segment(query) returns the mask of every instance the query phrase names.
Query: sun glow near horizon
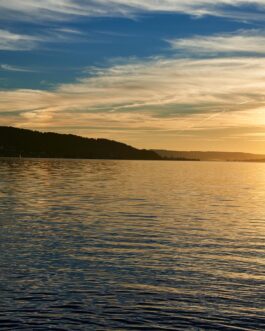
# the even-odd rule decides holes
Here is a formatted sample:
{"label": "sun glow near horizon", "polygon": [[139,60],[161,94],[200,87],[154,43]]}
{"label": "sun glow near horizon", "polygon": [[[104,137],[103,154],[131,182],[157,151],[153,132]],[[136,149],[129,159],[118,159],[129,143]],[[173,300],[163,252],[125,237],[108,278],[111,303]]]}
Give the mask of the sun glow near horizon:
{"label": "sun glow near horizon", "polygon": [[[265,14],[265,9],[253,1],[253,7],[243,10],[239,1],[236,5],[237,11],[232,12],[228,2],[220,13],[220,7],[205,2],[187,7],[180,1],[171,1],[168,9],[154,8],[153,1],[139,9],[135,3],[134,16],[140,19],[132,19],[128,9],[122,18],[106,5],[105,10],[109,10],[109,19],[102,14],[103,25],[92,18],[85,23],[78,9],[69,16],[62,11],[63,21],[56,16],[56,8],[45,8],[43,12],[54,13],[53,17],[41,17],[49,27],[44,39],[43,28],[35,19],[39,14],[28,0],[25,4],[32,12],[32,17],[24,16],[24,7],[20,5],[15,9],[24,17],[20,24],[14,22],[12,15],[14,8],[0,7],[7,17],[0,28],[2,39],[0,43],[0,71],[1,75],[0,106],[1,125],[9,125],[26,128],[78,134],[85,136],[115,139],[142,148],[152,148],[198,150],[220,150],[265,153],[265,62],[265,34],[262,28],[256,29],[254,12],[258,10],[261,17]],[[200,9],[209,15],[201,15],[194,21],[195,11]],[[162,22],[161,32],[156,35],[156,25]],[[39,33],[34,34],[30,29],[33,25]],[[5,23],[14,27],[10,31],[5,27]],[[239,15],[249,17],[247,22]],[[205,24],[211,24],[211,28],[205,29]],[[179,33],[180,26],[184,33]],[[154,45],[148,46],[151,40]]]}

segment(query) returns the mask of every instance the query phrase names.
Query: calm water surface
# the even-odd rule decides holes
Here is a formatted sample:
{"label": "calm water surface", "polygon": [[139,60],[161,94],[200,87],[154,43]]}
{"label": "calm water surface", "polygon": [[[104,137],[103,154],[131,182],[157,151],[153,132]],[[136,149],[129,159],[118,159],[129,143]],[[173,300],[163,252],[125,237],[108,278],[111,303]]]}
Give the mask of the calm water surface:
{"label": "calm water surface", "polygon": [[0,167],[0,330],[265,330],[265,164],[128,161],[50,160],[31,160],[1,159]]}

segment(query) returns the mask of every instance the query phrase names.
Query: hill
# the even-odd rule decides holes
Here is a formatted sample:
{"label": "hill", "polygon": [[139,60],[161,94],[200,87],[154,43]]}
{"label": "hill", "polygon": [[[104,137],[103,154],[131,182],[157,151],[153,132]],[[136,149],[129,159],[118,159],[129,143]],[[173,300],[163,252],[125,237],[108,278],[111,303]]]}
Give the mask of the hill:
{"label": "hill", "polygon": [[159,160],[162,158],[153,151],[144,150],[140,150],[119,142],[105,139],[94,139],[86,138],[74,135],[53,133],[49,132],[44,133],[24,129],[20,129],[12,127],[0,126],[0,156],[5,157],[15,157],[19,156],[28,157],[53,158],[74,158],[97,159],[124,159],[147,160]]}
{"label": "hill", "polygon": [[259,161],[260,162],[264,161],[265,157],[265,155],[261,155],[248,153],[230,152],[211,152],[189,151],[177,151],[157,150],[153,150],[163,158],[178,160],[184,159],[189,160],[213,161],[251,161],[255,162]]}

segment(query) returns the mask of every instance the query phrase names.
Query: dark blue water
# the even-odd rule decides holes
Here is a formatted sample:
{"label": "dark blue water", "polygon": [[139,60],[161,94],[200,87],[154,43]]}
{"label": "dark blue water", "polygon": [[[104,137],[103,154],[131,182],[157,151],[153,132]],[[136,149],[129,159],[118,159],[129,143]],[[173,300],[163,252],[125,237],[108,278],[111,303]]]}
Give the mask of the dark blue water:
{"label": "dark blue water", "polygon": [[0,167],[0,330],[265,330],[265,164],[178,162],[57,160],[2,160]]}

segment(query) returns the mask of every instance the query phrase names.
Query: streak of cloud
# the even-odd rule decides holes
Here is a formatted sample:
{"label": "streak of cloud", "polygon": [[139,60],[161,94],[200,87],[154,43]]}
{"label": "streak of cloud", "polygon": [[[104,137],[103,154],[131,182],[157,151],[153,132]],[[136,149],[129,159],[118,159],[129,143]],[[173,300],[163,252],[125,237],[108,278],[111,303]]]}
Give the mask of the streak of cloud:
{"label": "streak of cloud", "polygon": [[[5,14],[3,17],[10,18],[18,17],[23,20],[34,20],[43,19],[60,20],[77,16],[90,16],[94,17],[111,16],[119,16],[132,17],[145,12],[167,12],[184,13],[189,15],[198,16],[210,15],[219,16],[240,18],[245,19],[260,20],[264,19],[264,15],[265,4],[264,0],[218,0],[214,1],[210,0],[154,0],[96,0],[92,1],[84,0],[41,0],[37,1],[33,0],[2,0],[0,4],[0,11]],[[248,12],[241,11],[243,6],[248,6]]]}
{"label": "streak of cloud", "polygon": [[265,35],[264,31],[260,30],[253,30],[247,31],[243,30],[235,33],[227,34],[223,34],[208,36],[196,36],[192,38],[186,39],[177,39],[168,41],[173,49],[177,51],[182,51],[186,54],[196,55],[206,55],[227,54],[231,55],[236,54],[250,54],[265,55]]}
{"label": "streak of cloud", "polygon": [[21,50],[30,50],[36,47],[38,40],[39,39],[34,36],[21,34],[11,32],[7,30],[0,29],[0,50],[16,51]]}
{"label": "streak of cloud", "polygon": [[[14,119],[16,125],[33,126],[54,125],[66,127],[70,125],[83,126],[89,123],[94,126],[117,126],[121,128],[154,128],[158,130],[182,129],[189,120],[190,128],[238,126],[265,125],[264,109],[265,95],[265,68],[263,58],[241,58],[228,59],[224,58],[198,60],[190,59],[155,59],[113,66],[107,69],[99,71],[98,75],[80,80],[72,84],[63,84],[50,91],[26,90],[0,91],[0,112],[14,112],[18,114]],[[220,113],[216,122],[215,113]],[[223,109],[229,109],[224,114]]]}
{"label": "streak of cloud", "polygon": [[15,66],[7,64],[3,64],[1,65],[0,66],[0,70],[15,72],[34,72],[36,71],[27,68]]}

